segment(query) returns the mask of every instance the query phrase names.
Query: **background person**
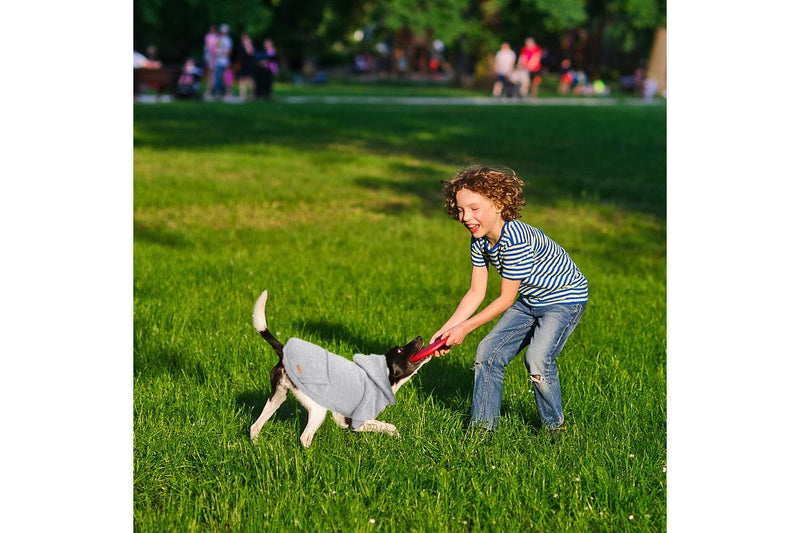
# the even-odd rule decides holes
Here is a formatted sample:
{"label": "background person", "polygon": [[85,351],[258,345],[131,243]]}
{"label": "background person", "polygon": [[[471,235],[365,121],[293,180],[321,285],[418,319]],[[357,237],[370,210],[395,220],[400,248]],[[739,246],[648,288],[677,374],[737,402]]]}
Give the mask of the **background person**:
{"label": "background person", "polygon": [[239,92],[239,97],[244,100],[248,100],[253,97],[255,84],[254,77],[256,65],[255,52],[252,40],[246,32],[241,32],[239,45],[236,50],[236,56],[235,63]]}
{"label": "background person", "polygon": [[272,89],[274,78],[278,72],[277,52],[271,39],[268,38],[263,41],[263,49],[256,53],[256,73],[255,77],[256,91],[256,98],[270,99],[272,95]]}
{"label": "background person", "polygon": [[162,65],[160,61],[156,60],[152,60],[143,54],[134,50],[133,67],[134,69],[143,68],[156,69],[161,68]]}
{"label": "background person", "polygon": [[[529,75],[530,83],[530,96],[535,99],[538,95],[538,90],[542,80],[541,72],[542,66],[542,57],[543,53],[541,48],[531,36],[525,39],[523,48],[520,51],[518,66],[527,70]],[[526,91],[522,96],[528,96],[528,92]]]}
{"label": "background person", "polygon": [[211,93],[212,96],[224,96],[226,93],[225,72],[230,66],[230,57],[233,47],[232,41],[229,35],[229,26],[226,24],[221,24],[219,34],[216,44],[214,56],[214,74],[213,87]]}
{"label": "background person", "polygon": [[219,37],[218,31],[216,25],[212,25],[204,38],[204,62],[205,92],[205,97],[209,97],[213,86],[213,74],[216,57],[217,41]]}
{"label": "background person", "polygon": [[492,93],[494,97],[502,96],[505,85],[512,82],[511,77],[516,59],[516,54],[511,48],[508,42],[503,42],[499,51],[495,54],[494,63],[494,67],[496,76]]}

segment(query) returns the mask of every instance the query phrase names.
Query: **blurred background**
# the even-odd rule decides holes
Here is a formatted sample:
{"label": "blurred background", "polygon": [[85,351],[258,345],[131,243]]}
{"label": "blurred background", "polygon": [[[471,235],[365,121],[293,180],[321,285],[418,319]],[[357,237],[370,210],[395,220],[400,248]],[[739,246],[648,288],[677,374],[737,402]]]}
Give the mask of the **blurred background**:
{"label": "blurred background", "polygon": [[301,0],[227,0],[223,3],[210,0],[134,0],[134,50],[154,61],[154,65],[179,68],[189,59],[203,69],[205,38],[210,32],[226,26],[235,50],[230,54],[232,69],[242,68],[236,62],[243,32],[248,35],[258,51],[266,38],[273,42],[277,53],[276,81],[299,83],[324,83],[329,81],[356,80],[364,82],[386,80],[425,82],[484,90],[494,79],[493,59],[502,42],[508,42],[518,54],[526,38],[533,37],[542,50],[542,75],[557,77],[565,72],[565,65],[588,81],[602,79],[625,92],[643,91],[643,80],[652,80],[654,93],[666,95],[666,0]]}

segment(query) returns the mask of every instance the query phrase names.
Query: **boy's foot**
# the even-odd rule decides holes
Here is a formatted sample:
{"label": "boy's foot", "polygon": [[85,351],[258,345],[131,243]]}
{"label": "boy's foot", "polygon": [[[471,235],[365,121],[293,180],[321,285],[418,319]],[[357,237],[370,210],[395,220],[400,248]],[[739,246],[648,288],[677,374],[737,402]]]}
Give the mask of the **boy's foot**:
{"label": "boy's foot", "polygon": [[478,434],[486,434],[493,433],[495,428],[489,426],[484,424],[471,424],[466,428],[467,433]]}
{"label": "boy's foot", "polygon": [[566,422],[562,422],[561,424],[557,426],[552,428],[548,428],[548,433],[549,431],[550,436],[555,437],[555,436],[564,434],[566,432],[567,426]]}

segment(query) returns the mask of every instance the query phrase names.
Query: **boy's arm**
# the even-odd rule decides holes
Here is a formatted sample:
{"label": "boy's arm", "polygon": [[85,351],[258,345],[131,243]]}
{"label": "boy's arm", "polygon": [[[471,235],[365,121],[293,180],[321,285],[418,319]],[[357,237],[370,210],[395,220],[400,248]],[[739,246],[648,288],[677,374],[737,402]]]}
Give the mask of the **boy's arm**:
{"label": "boy's arm", "polygon": [[488,269],[485,265],[484,267],[473,267],[471,277],[470,287],[466,293],[462,298],[457,308],[452,315],[447,321],[432,337],[431,342],[435,341],[442,333],[446,331],[469,318],[478,308],[485,297],[488,277]]}
{"label": "boy's arm", "polygon": [[443,336],[447,338],[447,345],[451,346],[461,344],[468,333],[489,322],[503,313],[515,302],[520,284],[522,280],[511,280],[502,278],[501,283],[501,292],[499,296],[478,313],[462,322],[458,323],[448,330],[444,328]]}

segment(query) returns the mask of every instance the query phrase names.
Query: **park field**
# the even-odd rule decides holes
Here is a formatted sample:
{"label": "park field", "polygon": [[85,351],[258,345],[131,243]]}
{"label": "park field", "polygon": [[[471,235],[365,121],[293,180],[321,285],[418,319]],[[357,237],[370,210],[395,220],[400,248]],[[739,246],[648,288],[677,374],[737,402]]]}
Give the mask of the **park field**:
{"label": "park field", "polygon": [[[232,105],[209,103],[134,104],[134,177],[133,514],[135,531],[505,531],[666,531],[666,109],[665,105],[541,106],[439,106],[290,104],[275,102]],[[354,353],[380,353],[419,334],[427,338],[449,317],[469,283],[469,233],[444,213],[439,182],[472,162],[513,167],[527,184],[523,221],[540,228],[568,251],[590,282],[590,301],[583,319],[558,359],[568,430],[555,439],[542,430],[521,356],[513,361],[506,374],[501,427],[490,435],[467,432],[474,351],[491,324],[474,332],[447,356],[430,361],[400,392],[380,418],[397,426],[402,436],[347,432],[326,421],[308,451],[298,444],[306,412],[291,398],[265,426],[257,443],[250,444],[248,430],[269,395],[269,372],[277,357],[251,326],[252,304],[263,289],[270,290],[267,319],[277,338],[302,337],[349,358]],[[490,272],[490,296],[499,290],[498,275]]]}

